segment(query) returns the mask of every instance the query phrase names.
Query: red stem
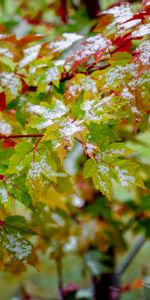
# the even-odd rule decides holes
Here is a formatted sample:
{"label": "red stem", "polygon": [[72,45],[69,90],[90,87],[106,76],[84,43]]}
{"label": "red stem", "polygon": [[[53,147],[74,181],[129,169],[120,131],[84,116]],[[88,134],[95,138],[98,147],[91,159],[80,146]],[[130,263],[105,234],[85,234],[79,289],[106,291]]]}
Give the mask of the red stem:
{"label": "red stem", "polygon": [[59,11],[61,18],[62,22],[66,24],[67,22],[67,0],[61,0],[61,6]]}
{"label": "red stem", "polygon": [[31,138],[29,137],[33,138],[31,137],[36,138],[38,137],[41,138],[45,135],[43,134],[26,134],[24,135],[19,134],[15,135],[7,135],[9,136],[2,135],[1,134],[0,139],[4,139],[19,138]]}

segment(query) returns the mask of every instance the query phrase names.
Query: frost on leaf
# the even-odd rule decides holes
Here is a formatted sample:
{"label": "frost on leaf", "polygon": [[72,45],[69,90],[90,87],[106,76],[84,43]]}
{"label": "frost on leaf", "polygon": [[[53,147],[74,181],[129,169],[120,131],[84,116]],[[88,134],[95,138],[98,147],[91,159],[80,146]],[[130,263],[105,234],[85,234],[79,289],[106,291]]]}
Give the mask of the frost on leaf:
{"label": "frost on leaf", "polygon": [[16,97],[19,93],[21,89],[21,82],[18,76],[13,73],[3,72],[1,72],[0,75],[0,85],[3,89],[4,87],[6,91],[6,94],[5,92],[7,98],[9,99],[7,100],[11,100]]}
{"label": "frost on leaf", "polygon": [[10,53],[9,49],[5,48],[0,48],[0,55],[3,55],[9,58],[13,58],[13,56],[11,52]]}
{"label": "frost on leaf", "polygon": [[134,20],[130,20],[122,24],[121,23],[119,27],[118,25],[120,33],[125,33],[127,29],[128,30],[131,29],[136,26],[140,24],[141,22],[141,20],[140,19],[136,19]]}
{"label": "frost on leaf", "polygon": [[56,180],[56,175],[57,175],[56,171],[57,169],[56,164],[53,158],[52,157],[48,157],[45,155],[41,156],[36,156],[36,161],[31,162],[30,165],[27,177],[29,181],[32,181],[33,186],[34,184],[34,182],[40,180],[41,180],[43,174],[46,178],[47,178],[55,182]]}
{"label": "frost on leaf", "polygon": [[74,78],[69,81],[67,87],[65,94],[64,93],[65,101],[68,103],[75,101],[80,95],[83,90],[84,92],[84,98],[91,98],[95,96],[98,92],[97,85],[96,87],[96,83],[90,76],[86,76],[82,74],[77,74]]}
{"label": "frost on leaf", "polygon": [[50,68],[46,71],[45,76],[45,82],[52,82],[58,86],[59,81],[61,77],[61,75],[60,71],[58,67],[55,66]]}
{"label": "frost on leaf", "polygon": [[85,112],[85,116],[84,117],[87,122],[92,121],[97,123],[101,123],[109,120],[109,119],[117,117],[118,113],[118,110],[123,104],[118,97],[114,96],[115,95],[112,95],[96,100],[89,100],[84,102],[82,106],[82,110]]}
{"label": "frost on leaf", "polygon": [[76,33],[64,33],[63,35],[63,39],[59,41],[51,42],[49,45],[49,46],[53,51],[54,52],[61,52],[67,49],[71,46],[72,46],[72,44],[79,40],[83,38],[83,36]]}
{"label": "frost on leaf", "polygon": [[96,151],[94,156],[92,155],[93,158],[89,159],[85,164],[84,169],[84,178],[92,177],[95,188],[100,190],[106,197],[111,198],[112,188],[112,179],[119,181],[121,185],[127,188],[131,188],[136,185],[142,187],[144,186],[137,172],[138,166],[137,164],[131,161],[126,159],[122,159],[122,157],[127,155],[133,152],[133,151],[125,147],[120,143],[114,143],[110,145],[104,145],[101,151]]}
{"label": "frost on leaf", "polygon": [[104,88],[109,89],[114,89],[119,90],[119,86],[121,90],[124,83],[125,87],[129,81],[136,75],[134,63],[130,63],[123,66],[124,65],[117,65],[114,67],[110,67],[107,71],[106,69],[105,76],[105,81]]}
{"label": "frost on leaf", "polygon": [[132,32],[132,38],[134,39],[144,37],[145,35],[149,35],[150,33],[150,24],[142,24],[137,28],[136,29],[136,30]]}
{"label": "frost on leaf", "polygon": [[37,45],[29,47],[29,48],[24,49],[24,54],[23,52],[24,56],[23,58],[19,63],[18,68],[20,68],[24,67],[30,63],[38,57],[39,52],[41,48],[41,45],[37,44]]}
{"label": "frost on leaf", "polygon": [[101,191],[102,193],[103,194],[110,199],[111,197],[112,189],[112,185],[110,180],[110,176],[108,174],[108,176],[104,173],[102,173],[100,169],[99,170],[96,161],[93,159],[88,159],[84,166],[84,178],[92,177],[94,185],[96,189]]}
{"label": "frost on leaf", "polygon": [[149,68],[150,60],[150,41],[147,40],[147,41],[142,42],[136,50],[136,55],[135,60],[138,64],[139,63],[144,66],[148,66]]}
{"label": "frost on leaf", "polygon": [[[131,10],[131,8],[129,4],[127,3],[125,3],[118,6],[115,6],[111,8],[106,11],[103,12],[107,14],[111,14],[115,17],[114,18],[113,24],[121,24],[132,18],[133,14]],[[112,27],[112,24],[111,25]]]}
{"label": "frost on leaf", "polygon": [[4,121],[0,121],[0,134],[5,135],[6,135],[6,136],[11,134],[12,130],[12,126],[8,123]]}
{"label": "frost on leaf", "polygon": [[29,257],[32,251],[32,246],[29,241],[25,240],[20,233],[11,233],[7,234],[6,233],[5,240],[5,246],[7,250],[10,254],[10,256],[16,259],[21,260],[24,262],[26,262],[28,257]]}
{"label": "frost on leaf", "polygon": [[39,105],[29,104],[28,109],[29,113],[32,114],[36,114],[43,118],[41,118],[37,119],[35,123],[34,121],[30,123],[30,126],[33,127],[40,129],[42,129],[46,128],[54,123],[55,123],[56,119],[58,119],[67,113],[68,109],[63,103],[63,102],[57,99],[54,99],[50,107],[46,102],[46,106]]}
{"label": "frost on leaf", "polygon": [[80,50],[75,50],[73,54],[68,59],[67,57],[65,66],[66,70],[68,70],[72,69],[73,72],[78,66],[79,66],[92,58],[93,58],[96,63],[98,63],[101,59],[104,54],[108,49],[108,45],[109,46],[111,42],[104,37],[100,34],[97,34],[97,35],[90,37],[86,39],[82,42],[80,46]]}
{"label": "frost on leaf", "polygon": [[117,176],[122,186],[127,187],[131,186],[132,187],[134,185],[135,181],[135,177],[130,175],[128,174],[130,174],[127,169],[121,169],[117,166],[116,165],[115,170],[117,174]]}
{"label": "frost on leaf", "polygon": [[3,204],[7,203],[8,201],[9,195],[5,187],[1,187],[0,185],[0,203]]}
{"label": "frost on leaf", "polygon": [[66,140],[68,140],[72,145],[72,139],[75,134],[81,132],[85,130],[85,129],[82,125],[83,121],[75,121],[72,119],[68,117],[67,119],[63,121],[60,129],[60,133],[62,137]]}

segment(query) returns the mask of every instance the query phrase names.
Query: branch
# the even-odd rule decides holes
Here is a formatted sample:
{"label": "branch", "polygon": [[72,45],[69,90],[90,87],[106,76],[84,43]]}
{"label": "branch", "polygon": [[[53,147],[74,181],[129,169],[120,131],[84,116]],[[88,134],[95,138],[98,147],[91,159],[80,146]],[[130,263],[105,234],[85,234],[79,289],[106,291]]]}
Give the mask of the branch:
{"label": "branch", "polygon": [[15,135],[10,135],[4,136],[6,135],[0,135],[0,139],[6,139],[21,138],[37,138],[37,137],[41,138],[45,135],[43,134],[29,134],[21,135],[23,134],[19,134]]}
{"label": "branch", "polygon": [[127,268],[130,264],[142,246],[144,244],[145,240],[145,236],[143,235],[141,236],[140,236],[135,244],[129,251],[127,255],[123,260],[118,267],[117,266],[115,272],[118,276],[122,275]]}
{"label": "branch", "polygon": [[98,13],[100,12],[100,8],[99,1],[97,0],[84,0],[85,5],[86,5],[89,16],[91,19],[97,18]]}
{"label": "branch", "polygon": [[66,24],[67,22],[67,0],[61,0],[60,3],[61,1],[61,5],[59,9],[59,14],[63,23]]}
{"label": "branch", "polygon": [[60,300],[64,300],[65,298],[64,299],[63,286],[62,271],[62,267],[61,260],[59,257],[56,261],[57,273],[58,283],[59,299]]}

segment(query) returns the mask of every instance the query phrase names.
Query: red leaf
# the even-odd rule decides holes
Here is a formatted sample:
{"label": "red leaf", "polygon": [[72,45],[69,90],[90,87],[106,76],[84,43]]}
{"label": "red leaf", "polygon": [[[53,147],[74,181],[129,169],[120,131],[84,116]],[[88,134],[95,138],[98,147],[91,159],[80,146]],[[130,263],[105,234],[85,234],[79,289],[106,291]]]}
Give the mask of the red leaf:
{"label": "red leaf", "polygon": [[0,95],[0,111],[6,110],[5,109],[6,107],[6,103],[5,96],[4,92],[1,92]]}
{"label": "red leaf", "polygon": [[121,292],[127,292],[131,290],[132,288],[130,284],[127,284],[121,287]]}
{"label": "red leaf", "polygon": [[25,83],[24,79],[21,78],[22,84],[22,92],[21,90],[22,94],[26,94],[24,93],[28,92],[28,86],[26,82]]}
{"label": "red leaf", "polygon": [[128,33],[126,34],[121,37],[119,37],[114,40],[114,45],[118,46],[116,47],[118,48],[114,51],[116,52],[125,52],[129,51],[129,50],[131,46],[131,39],[132,41],[131,33]]}
{"label": "red leaf", "polygon": [[5,178],[5,176],[0,174],[0,180],[4,180]]}
{"label": "red leaf", "polygon": [[90,37],[85,40],[86,41],[81,42],[80,46],[80,50],[74,51],[74,54],[70,56],[70,57],[66,59],[66,67],[69,62],[69,66],[73,72],[75,71],[77,67],[84,63],[88,61],[93,57],[96,64],[97,63],[99,62],[111,43],[111,41],[107,39],[100,34],[98,34]]}
{"label": "red leaf", "polygon": [[66,296],[73,292],[75,292],[79,290],[79,286],[73,283],[69,283],[64,289],[63,287],[63,295]]}
{"label": "red leaf", "polygon": [[57,11],[57,14],[60,16],[63,23],[67,23],[67,4],[66,6],[67,2],[66,4],[67,1],[65,0],[61,0],[61,5]]}
{"label": "red leaf", "polygon": [[0,220],[0,227],[4,227],[5,224],[3,220]]}
{"label": "red leaf", "polygon": [[3,144],[3,148],[14,148],[16,144],[16,142],[14,140],[10,139],[6,138],[8,139],[4,139]]}

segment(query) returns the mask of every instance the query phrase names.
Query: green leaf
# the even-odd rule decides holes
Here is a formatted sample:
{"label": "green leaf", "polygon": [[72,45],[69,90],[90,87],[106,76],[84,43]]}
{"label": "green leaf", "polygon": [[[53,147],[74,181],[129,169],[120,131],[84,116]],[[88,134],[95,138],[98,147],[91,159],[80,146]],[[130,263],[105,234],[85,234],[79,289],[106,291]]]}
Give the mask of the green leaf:
{"label": "green leaf", "polygon": [[6,249],[14,259],[20,260],[24,262],[26,262],[29,256],[31,255],[32,251],[32,246],[30,242],[24,239],[22,235],[19,233],[6,233],[5,236],[5,247]]}
{"label": "green leaf", "polygon": [[16,63],[13,62],[12,59],[11,59],[7,57],[0,57],[0,62],[5,65],[11,70],[9,71],[14,71],[15,67],[16,67]]}
{"label": "green leaf", "polygon": [[33,148],[32,144],[28,142],[21,142],[23,143],[19,143],[15,148],[15,152],[12,156],[10,160],[9,168],[8,170],[8,174],[21,172],[24,168],[29,165],[32,160],[33,156],[32,152]]}
{"label": "green leaf", "polygon": [[6,230],[10,233],[11,229],[13,233],[14,230],[21,232],[19,233],[23,233],[34,234],[33,231],[32,231],[30,226],[27,221],[24,217],[19,215],[14,215],[16,216],[10,216],[5,218],[4,221],[6,226]]}
{"label": "green leaf", "polygon": [[111,199],[112,187],[112,178],[118,181],[122,186],[130,189],[137,185],[142,188],[145,188],[143,183],[137,170],[139,165],[128,159],[122,159],[122,157],[133,152],[131,149],[129,149],[120,143],[114,143],[110,145],[104,144],[102,148],[102,151],[94,153],[94,158],[87,160],[84,166],[84,178],[92,177],[95,188],[100,190],[108,199]]}
{"label": "green leaf", "polygon": [[84,178],[92,177],[94,185],[96,189],[101,191],[108,199],[111,199],[112,187],[111,180],[110,182],[110,177],[107,175],[102,173],[98,168],[98,166],[94,160],[95,159],[88,159],[84,166]]}

